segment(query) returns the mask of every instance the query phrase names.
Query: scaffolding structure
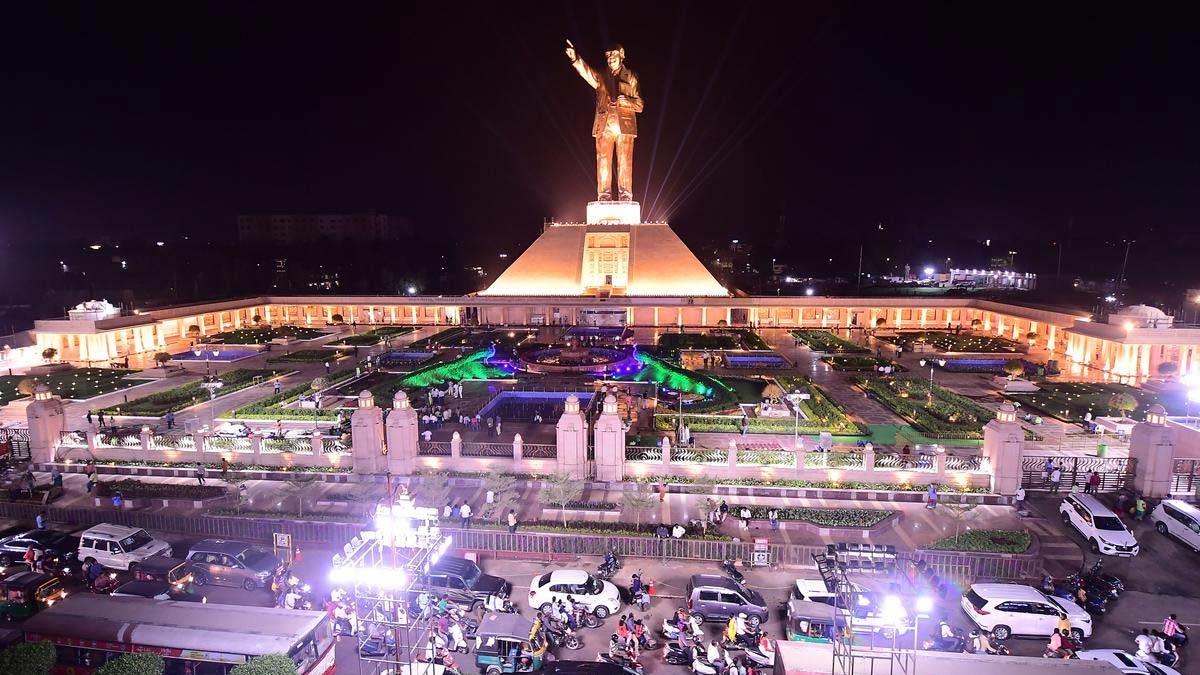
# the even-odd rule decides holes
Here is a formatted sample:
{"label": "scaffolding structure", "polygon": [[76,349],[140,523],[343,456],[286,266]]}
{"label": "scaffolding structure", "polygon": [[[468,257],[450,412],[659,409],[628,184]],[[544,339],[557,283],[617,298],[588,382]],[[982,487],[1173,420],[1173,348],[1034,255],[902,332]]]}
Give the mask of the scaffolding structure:
{"label": "scaffolding structure", "polygon": [[414,584],[449,548],[452,539],[439,531],[437,509],[415,506],[409,494],[401,493],[376,506],[373,530],[365,530],[345,545],[341,554],[334,556],[331,580],[335,586],[344,589],[352,606],[351,619],[357,639],[358,675],[379,675],[402,672],[403,667],[424,658],[430,634],[429,622],[421,621],[414,611]]}
{"label": "scaffolding structure", "polygon": [[[834,595],[835,628],[832,644],[833,662],[830,673],[845,675],[855,675],[856,671],[877,674],[896,675],[897,670],[905,675],[914,675],[916,642],[915,626],[911,650],[907,647],[909,640],[900,638],[900,630],[893,630],[884,635],[884,643],[880,644],[874,632],[870,633],[869,645],[856,645],[854,625],[856,610],[871,603],[858,586],[850,582],[846,573],[846,567],[833,556],[814,554],[813,558],[827,590]],[[907,614],[899,597],[895,595],[887,595],[878,609],[882,615],[894,617],[897,628],[904,625]]]}

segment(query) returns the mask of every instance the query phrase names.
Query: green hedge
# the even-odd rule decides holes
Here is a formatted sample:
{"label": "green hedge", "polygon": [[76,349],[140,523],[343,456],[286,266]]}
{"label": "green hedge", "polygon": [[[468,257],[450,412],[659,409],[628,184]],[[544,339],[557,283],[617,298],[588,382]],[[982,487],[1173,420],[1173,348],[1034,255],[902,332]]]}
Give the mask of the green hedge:
{"label": "green hedge", "polygon": [[410,333],[416,330],[416,327],[408,326],[383,326],[360,334],[348,336],[334,342],[329,343],[329,346],[367,346],[374,345],[386,340]]}
{"label": "green hedge", "polygon": [[295,675],[296,667],[289,656],[282,654],[270,654],[252,658],[245,663],[237,665],[230,671],[230,675]]}
{"label": "green hedge", "polygon": [[734,349],[738,346],[736,341],[732,336],[716,334],[690,333],[679,333],[670,332],[659,335],[657,346],[663,355],[672,359],[677,359],[681,351],[686,349],[701,350],[723,350]]}
{"label": "green hedge", "polygon": [[48,675],[56,662],[57,657],[55,645],[48,641],[42,641],[34,643],[16,643],[0,651],[0,673],[7,675]]}
{"label": "green hedge", "polygon": [[164,483],[149,483],[130,478],[120,480],[99,482],[96,487],[96,495],[102,497],[108,497],[119,491],[126,498],[177,499],[199,500],[227,495],[229,491],[223,486],[193,485],[187,485]]}
{"label": "green hedge", "polygon": [[317,349],[309,349],[307,350],[300,350],[271,357],[267,359],[267,363],[288,362],[315,362],[334,361],[338,359],[349,355],[350,351],[339,350]]}
{"label": "green hedge", "polygon": [[[200,386],[202,382],[193,382],[117,405],[105,408],[104,412],[109,415],[163,416],[168,410],[176,410],[209,400],[209,392]],[[216,391],[216,397],[220,398],[254,385],[254,377],[270,378],[283,372],[277,370],[235,369],[219,375],[223,387]]]}
{"label": "green hedge", "polygon": [[833,355],[824,357],[820,359],[838,371],[875,371],[878,366],[893,366],[896,372],[906,370],[898,364],[889,360],[870,356],[842,356]]}
{"label": "green hedge", "polygon": [[96,675],[162,675],[165,670],[165,660],[161,655],[152,653],[131,653],[122,655],[105,663],[96,671]]}
{"label": "green hedge", "polygon": [[[339,467],[279,466],[260,464],[253,464],[231,463],[229,467],[230,471],[274,471],[303,473],[307,472],[324,473],[348,473],[352,472],[352,467]],[[143,460],[105,460],[96,462],[97,466],[139,467],[160,468],[195,468],[195,462],[178,462]],[[204,466],[209,469],[222,469],[220,462],[205,462]]]}
{"label": "green hedge", "polygon": [[[692,479],[687,477],[654,475],[636,478],[636,483],[659,483],[696,485],[701,487],[719,485],[761,487],[779,487],[809,489],[830,489],[883,492],[926,492],[927,484],[896,484],[892,483],[847,481],[843,482],[827,481],[813,481],[798,479],[763,479],[735,478],[710,480],[706,479]],[[935,484],[939,494],[990,494],[989,488],[971,486],[965,487],[949,484]]]}
{"label": "green hedge", "polygon": [[826,330],[797,329],[789,332],[794,338],[815,351],[846,353],[868,353],[869,349],[862,347],[851,341],[846,340]]}
{"label": "green hedge", "polygon": [[436,344],[440,346],[457,346],[460,340],[468,334],[468,330],[464,328],[456,327],[442,330],[435,334],[417,341],[408,346],[410,349],[423,350],[431,345]]}
{"label": "green hedge", "polygon": [[956,537],[952,536],[940,539],[927,548],[934,550],[973,552],[1016,553],[1025,553],[1031,545],[1031,537],[1027,532],[1011,530],[966,530]]}
{"label": "green hedge", "polygon": [[[827,508],[776,508],[779,519],[802,521],[825,527],[870,528],[884,521],[895,513],[895,511],[879,509]],[[766,506],[736,504],[729,507],[730,516],[739,517],[743,507],[748,508],[753,519],[766,520],[772,507]]]}
{"label": "green hedge", "polygon": [[936,385],[932,387],[932,402],[929,396],[931,384],[922,378],[890,379],[858,379],[858,386],[875,395],[876,399],[902,417],[909,420],[914,427],[927,434],[934,434],[949,438],[980,439],[983,435],[982,427],[996,417],[995,413],[960,395]]}
{"label": "green hedge", "polygon": [[[310,409],[288,408],[283,406],[312,391],[310,384],[300,384],[238,408],[233,413],[233,417],[245,419],[260,419],[275,420],[279,419],[298,420],[311,420],[315,418],[324,421],[336,421],[338,409],[323,409],[316,412]],[[323,376],[330,386],[346,380],[356,375],[355,369],[347,369]]]}

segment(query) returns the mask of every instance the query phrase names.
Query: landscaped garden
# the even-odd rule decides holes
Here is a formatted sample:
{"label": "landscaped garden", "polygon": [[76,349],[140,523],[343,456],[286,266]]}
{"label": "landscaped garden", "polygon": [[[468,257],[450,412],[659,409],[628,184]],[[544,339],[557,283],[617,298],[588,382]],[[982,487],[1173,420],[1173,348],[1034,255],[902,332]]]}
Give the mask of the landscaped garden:
{"label": "landscaped garden", "polygon": [[1039,368],[1045,368],[1038,364],[1022,359],[1012,359],[996,358],[992,359],[982,358],[967,358],[963,359],[945,359],[945,365],[938,365],[947,372],[959,372],[992,373],[998,375],[1005,375],[1009,374],[1005,369],[1008,364],[1014,361],[1022,366],[1026,376],[1037,375]]}
{"label": "landscaped garden", "polygon": [[[310,382],[292,387],[234,410],[232,417],[240,419],[265,419],[312,420],[333,421],[337,419],[339,408],[323,408],[319,410],[313,408],[285,407],[294,402],[301,396],[313,393]],[[327,385],[333,385],[355,376],[355,369],[348,369],[323,376]]]}
{"label": "landscaped garden", "polygon": [[395,377],[370,389],[378,405],[389,406],[396,392],[402,389],[415,390],[452,381],[458,381],[470,379],[492,379],[509,377],[513,374],[501,368],[490,365],[486,361],[492,353],[492,349],[481,349],[452,361],[435,362],[417,369],[405,375]]}
{"label": "landscaped garden", "polygon": [[879,339],[897,345],[910,352],[919,344],[928,344],[940,351],[955,353],[1021,353],[1022,351],[1019,344],[1011,340],[993,336],[968,333],[957,333],[941,331],[915,331],[898,333],[890,336],[880,336]]}
{"label": "landscaped garden", "polygon": [[467,336],[469,331],[467,329],[459,327],[452,327],[440,331],[430,336],[416,341],[408,347],[415,350],[426,350],[431,348],[460,346]]}
{"label": "landscaped garden", "polygon": [[209,343],[234,344],[265,344],[274,339],[283,338],[289,338],[302,341],[316,339],[330,334],[329,332],[307,327],[291,326],[283,326],[275,327],[265,326],[256,328],[244,328],[227,331],[203,337],[200,342]]}
{"label": "landscaped garden", "polygon": [[99,481],[96,488],[96,496],[107,497],[120,492],[124,498],[177,499],[194,500],[225,496],[230,494],[228,487],[215,485],[211,486],[184,484],[174,484],[154,482],[145,482],[135,479],[128,478],[114,481]]}
{"label": "landscaped garden", "polygon": [[1008,553],[1025,553],[1031,545],[1031,537],[1027,532],[1010,530],[984,530],[970,529],[934,542],[928,548],[934,550],[973,552]]}
{"label": "landscaped garden", "polygon": [[819,359],[828,364],[834,369],[840,371],[852,371],[856,372],[877,371],[880,367],[893,366],[893,372],[899,372],[906,370],[897,363],[886,359],[869,356],[852,355],[848,356],[840,355],[829,355]]}
{"label": "landscaped garden", "polygon": [[725,334],[683,333],[668,332],[659,336],[657,346],[660,354],[669,359],[678,359],[680,352],[684,350],[725,350],[738,348],[738,341],[734,336]]}
{"label": "landscaped garden", "polygon": [[290,352],[271,357],[267,359],[267,363],[290,362],[318,362],[333,361],[350,355],[350,351],[340,350],[316,349],[308,349]]}
{"label": "landscaped garden", "polygon": [[932,398],[930,383],[922,378],[885,379],[875,378],[858,379],[858,384],[863,390],[912,424],[918,430],[933,437],[944,438],[977,439],[982,438],[982,427],[995,417],[995,413],[958,394],[936,385],[932,386]]}
{"label": "landscaped garden", "polygon": [[[171,410],[176,410],[209,400],[209,392],[201,386],[201,382],[197,381],[103,409],[106,415],[160,416]],[[215,391],[216,397],[219,398],[254,385],[256,378],[269,378],[284,372],[275,370],[235,369],[219,375],[223,386]]]}
{"label": "landscaped garden", "polygon": [[1042,391],[1028,394],[1008,394],[1011,400],[1020,403],[1021,407],[1036,410],[1045,415],[1068,422],[1083,423],[1088,412],[1092,418],[1103,416],[1112,417],[1128,417],[1138,420],[1144,419],[1146,410],[1155,403],[1163,405],[1170,414],[1182,415],[1187,413],[1187,404],[1182,395],[1178,396],[1162,395],[1125,385],[1113,383],[1089,383],[1062,382],[1038,384]]}
{"label": "landscaped garden", "polygon": [[868,349],[848,340],[842,338],[827,330],[798,329],[789,331],[793,338],[807,346],[814,351],[836,353],[868,353]]}
{"label": "landscaped garden", "polygon": [[[824,527],[859,528],[870,528],[883,522],[896,512],[882,509],[832,508],[813,508],[783,507],[775,508],[778,518],[783,521],[801,521]],[[729,514],[739,517],[743,507],[749,509],[752,519],[766,520],[772,507],[749,504],[736,504],[729,507]]]}
{"label": "landscaped garden", "polygon": [[327,346],[368,346],[377,344],[416,331],[416,326],[382,326],[366,332],[346,337],[331,343]]}
{"label": "landscaped garden", "polygon": [[[46,384],[54,394],[64,399],[82,400],[145,383],[145,380],[137,380],[123,379],[127,376],[137,372],[132,370],[92,368],[80,368],[58,371],[47,375],[29,376],[0,376],[0,405],[5,405],[11,401],[31,395],[36,384]],[[21,382],[28,380],[25,387],[21,387]]]}

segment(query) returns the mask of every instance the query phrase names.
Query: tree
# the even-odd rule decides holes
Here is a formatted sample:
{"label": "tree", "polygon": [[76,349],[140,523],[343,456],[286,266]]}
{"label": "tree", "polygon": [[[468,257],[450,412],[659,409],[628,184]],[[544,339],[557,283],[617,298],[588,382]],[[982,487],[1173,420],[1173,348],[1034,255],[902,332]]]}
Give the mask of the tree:
{"label": "tree", "polygon": [[1119,411],[1125,415],[1135,410],[1139,404],[1138,400],[1132,395],[1128,393],[1117,393],[1112,396],[1108,402],[1109,407]]}
{"label": "tree", "polygon": [[347,494],[347,500],[358,504],[363,516],[369,518],[374,514],[376,506],[386,495],[386,488],[381,485],[360,483],[355,489]]}
{"label": "tree", "polygon": [[489,492],[493,493],[493,504],[492,509],[498,522],[507,511],[501,509],[500,501],[500,497],[508,493],[515,492],[516,477],[511,474],[507,474],[497,470],[493,470],[484,478],[483,485],[483,489],[485,494]]}
{"label": "tree", "polygon": [[252,322],[257,325],[262,323],[263,319],[262,315],[256,314],[252,316]]}
{"label": "tree", "polygon": [[880,328],[878,327],[883,327],[886,323],[886,318],[880,317],[875,320],[875,327]]}
{"label": "tree", "polygon": [[286,481],[282,489],[284,498],[295,497],[297,501],[298,515],[303,519],[305,501],[323,482],[316,480],[314,476],[309,476],[302,478],[299,477]]}
{"label": "tree", "polygon": [[538,493],[539,500],[546,504],[560,507],[564,528],[567,524],[565,511],[568,504],[580,499],[584,490],[584,481],[574,479],[563,473],[556,473],[547,477],[544,488]]}
{"label": "tree", "polygon": [[35,378],[24,378],[18,382],[18,393],[19,393],[25,396],[32,396],[36,387],[36,382]]}
{"label": "tree", "polygon": [[1013,359],[1006,362],[1003,367],[1004,372],[1008,375],[1010,379],[1018,377],[1024,374],[1025,370],[1024,365],[1020,360]]}
{"label": "tree", "polygon": [[981,319],[977,318],[971,319],[970,325],[973,330],[977,330],[982,327],[983,323]]}
{"label": "tree", "polygon": [[641,517],[644,512],[653,508],[657,502],[658,498],[648,484],[637,484],[634,490],[628,490],[622,493],[621,500],[622,511],[632,511],[634,515],[636,528],[640,529]]}
{"label": "tree", "polygon": [[0,673],[7,675],[48,675],[56,660],[56,650],[53,644],[47,641],[43,641],[35,643],[18,643],[0,651]]}
{"label": "tree", "polygon": [[270,654],[253,658],[243,664],[238,665],[230,671],[230,675],[296,675],[296,666],[289,657],[283,654]]}
{"label": "tree", "polygon": [[1163,362],[1158,364],[1157,369],[1158,373],[1164,377],[1168,377],[1178,371],[1178,365],[1173,362]]}
{"label": "tree", "polygon": [[172,358],[171,354],[167,352],[158,352],[154,354],[154,360],[158,365],[160,367],[165,367]]}
{"label": "tree", "polygon": [[150,653],[132,653],[122,655],[115,659],[107,662],[97,670],[97,675],[163,675],[165,668],[165,661],[161,655]]}
{"label": "tree", "polygon": [[48,347],[42,351],[41,355],[44,360],[49,361],[53,360],[58,353],[57,349],[53,347]]}
{"label": "tree", "polygon": [[342,314],[334,314],[330,317],[333,323],[344,323],[344,318]]}
{"label": "tree", "polygon": [[195,324],[191,324],[187,330],[189,337],[194,337],[199,335],[201,331],[200,327]]}
{"label": "tree", "polygon": [[323,390],[329,386],[328,381],[325,377],[316,377],[310,384],[310,388],[315,392]]}
{"label": "tree", "polygon": [[968,517],[980,504],[977,502],[967,502],[965,495],[958,495],[956,501],[950,502],[943,500],[938,503],[946,509],[945,513],[949,514],[955,523],[955,543],[957,544],[963,523]]}
{"label": "tree", "polygon": [[415,502],[422,506],[440,509],[449,501],[452,490],[451,477],[447,472],[423,476],[414,493]]}

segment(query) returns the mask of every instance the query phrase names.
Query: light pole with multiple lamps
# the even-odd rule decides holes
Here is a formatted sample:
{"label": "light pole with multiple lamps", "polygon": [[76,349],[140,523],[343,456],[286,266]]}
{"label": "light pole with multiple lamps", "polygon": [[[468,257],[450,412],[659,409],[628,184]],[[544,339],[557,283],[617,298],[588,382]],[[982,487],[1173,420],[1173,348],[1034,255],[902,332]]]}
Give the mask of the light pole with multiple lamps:
{"label": "light pole with multiple lamps", "polygon": [[206,368],[205,375],[207,379],[211,374],[210,359],[219,357],[220,352],[219,349],[203,349],[199,344],[193,348],[194,355],[198,358],[203,353],[205,356],[205,364]]}
{"label": "light pole with multiple lamps", "polygon": [[932,404],[934,383],[934,370],[935,366],[945,367],[946,359],[927,359],[921,359],[919,362],[920,366],[925,367],[927,364],[930,370],[929,390],[928,395],[929,403]]}

